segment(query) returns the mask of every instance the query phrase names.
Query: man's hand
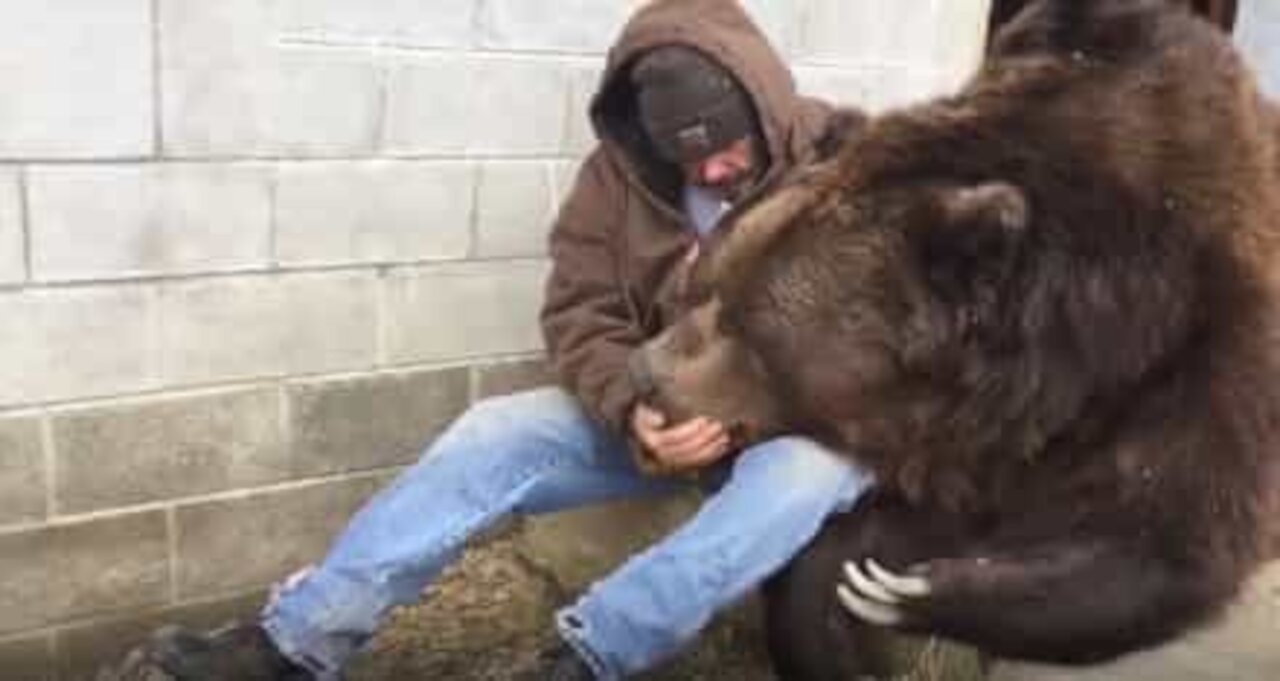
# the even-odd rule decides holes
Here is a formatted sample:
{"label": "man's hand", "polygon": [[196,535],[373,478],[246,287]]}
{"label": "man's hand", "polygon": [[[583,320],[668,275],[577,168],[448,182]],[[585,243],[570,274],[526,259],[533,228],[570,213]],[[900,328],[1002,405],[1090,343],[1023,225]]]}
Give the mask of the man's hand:
{"label": "man's hand", "polygon": [[709,465],[727,454],[729,450],[729,436],[723,424],[705,417],[696,417],[675,425],[667,426],[665,416],[660,412],[644,404],[639,404],[632,413],[631,424],[634,435],[664,470],[677,471],[691,470]]}

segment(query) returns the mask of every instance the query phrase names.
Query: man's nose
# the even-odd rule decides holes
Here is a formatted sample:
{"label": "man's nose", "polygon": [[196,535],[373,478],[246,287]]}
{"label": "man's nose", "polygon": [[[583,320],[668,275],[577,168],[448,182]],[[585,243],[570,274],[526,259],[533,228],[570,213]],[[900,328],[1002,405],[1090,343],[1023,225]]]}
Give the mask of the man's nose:
{"label": "man's nose", "polygon": [[702,179],[704,183],[714,185],[732,178],[733,169],[731,165],[725,162],[713,159],[705,162],[702,168]]}

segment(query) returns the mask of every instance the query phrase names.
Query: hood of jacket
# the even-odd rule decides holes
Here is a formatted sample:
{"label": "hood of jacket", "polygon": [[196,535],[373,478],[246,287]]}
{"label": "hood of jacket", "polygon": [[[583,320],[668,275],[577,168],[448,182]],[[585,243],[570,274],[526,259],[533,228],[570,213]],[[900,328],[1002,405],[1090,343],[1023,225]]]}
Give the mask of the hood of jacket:
{"label": "hood of jacket", "polygon": [[649,145],[638,118],[634,88],[629,77],[637,58],[658,47],[679,45],[700,51],[730,71],[750,96],[764,137],[766,167],[757,186],[767,186],[800,150],[793,149],[800,104],[793,78],[785,63],[736,0],[653,0],[635,13],[609,53],[599,88],[590,106],[591,122],[604,149],[623,167],[626,178],[670,209],[678,206],[682,180],[680,169],[658,158]]}

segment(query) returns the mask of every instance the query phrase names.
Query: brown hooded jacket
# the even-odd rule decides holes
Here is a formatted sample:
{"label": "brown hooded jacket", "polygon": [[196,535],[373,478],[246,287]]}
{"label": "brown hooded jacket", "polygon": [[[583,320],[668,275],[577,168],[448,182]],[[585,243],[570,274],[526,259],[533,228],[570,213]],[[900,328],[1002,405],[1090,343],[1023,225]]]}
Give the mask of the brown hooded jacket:
{"label": "brown hooded jacket", "polygon": [[760,182],[734,210],[753,202],[792,168],[810,158],[832,112],[825,104],[797,96],[793,79],[783,61],[735,0],[655,0],[636,12],[610,52],[600,86],[589,110],[599,144],[587,157],[553,227],[550,246],[553,263],[541,318],[547,348],[560,380],[594,416],[624,434],[638,394],[625,369],[630,352],[674,319],[676,273],[697,237],[680,208],[681,176],[678,168],[664,164],[651,152],[638,121],[629,71],[636,58],[655,47],[677,44],[698,49],[733,72],[753,100],[765,140],[767,168]]}

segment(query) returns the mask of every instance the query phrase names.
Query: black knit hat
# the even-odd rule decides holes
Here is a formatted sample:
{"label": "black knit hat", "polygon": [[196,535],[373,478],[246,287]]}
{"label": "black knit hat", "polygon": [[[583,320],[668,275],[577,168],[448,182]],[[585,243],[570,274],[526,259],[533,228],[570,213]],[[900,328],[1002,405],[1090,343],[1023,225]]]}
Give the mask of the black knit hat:
{"label": "black knit hat", "polygon": [[680,46],[668,46],[655,49],[638,59],[631,71],[631,79],[635,87],[639,121],[660,157],[673,163],[695,162],[723,149],[733,142],[754,133],[756,126],[755,112],[749,97],[737,79],[726,69],[692,48]]}

